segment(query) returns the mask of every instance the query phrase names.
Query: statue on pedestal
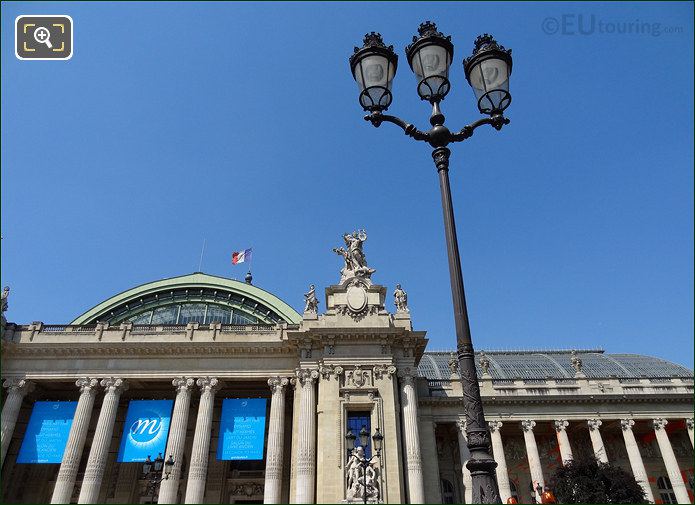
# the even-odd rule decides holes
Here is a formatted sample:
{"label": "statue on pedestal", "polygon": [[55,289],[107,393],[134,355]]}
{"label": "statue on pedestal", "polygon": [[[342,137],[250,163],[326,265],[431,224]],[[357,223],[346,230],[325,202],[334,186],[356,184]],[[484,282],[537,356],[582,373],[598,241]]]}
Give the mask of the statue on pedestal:
{"label": "statue on pedestal", "polygon": [[363,249],[363,244],[367,238],[366,230],[359,230],[352,233],[344,233],[343,238],[346,247],[333,248],[334,252],[342,256],[345,262],[343,269],[341,269],[341,284],[346,280],[353,277],[360,277],[368,279],[375,270],[368,267]]}
{"label": "statue on pedestal", "polygon": [[400,284],[397,284],[394,293],[394,303],[396,307],[396,312],[409,312],[407,304],[407,293],[402,289]]}
{"label": "statue on pedestal", "polygon": [[311,313],[316,314],[318,310],[318,306],[319,302],[316,296],[315,291],[315,287],[312,283],[309,288],[309,292],[304,294],[305,302],[305,306],[304,313]]}

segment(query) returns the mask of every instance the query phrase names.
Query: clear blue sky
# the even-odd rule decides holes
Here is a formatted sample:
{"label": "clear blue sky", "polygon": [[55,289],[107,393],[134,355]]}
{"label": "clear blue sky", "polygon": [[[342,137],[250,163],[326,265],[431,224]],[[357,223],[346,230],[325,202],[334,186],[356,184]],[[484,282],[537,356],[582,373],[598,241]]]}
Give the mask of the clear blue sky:
{"label": "clear blue sky", "polygon": [[[412,141],[391,124],[375,129],[363,120],[347,59],[366,31],[377,30],[401,57],[390,112],[426,127],[429,107],[419,100],[403,50],[422,20],[431,19],[453,37],[452,91],[442,104],[449,126],[456,129],[480,117],[460,63],[478,33],[489,32],[513,51],[511,124],[500,132],[485,128],[453,149],[451,178],[474,342],[478,349],[604,348],[610,352],[646,353],[693,367],[693,3],[685,3],[259,3],[2,3],[2,283],[12,286],[8,319],[19,322],[65,323],[103,299],[137,284],[196,271],[203,240],[208,239],[202,271],[242,279],[247,270],[230,265],[231,251],[254,247],[254,282],[300,309],[307,286],[314,282],[320,290],[338,281],[341,260],[330,249],[341,244],[341,232],[367,228],[366,258],[377,271],[372,280],[392,288],[399,281],[408,292],[415,328],[427,330],[432,350],[452,348],[455,341],[437,176],[426,145]],[[69,14],[75,20],[75,56],[68,62],[21,62],[14,57],[13,24],[18,14]],[[571,35],[582,15],[586,32],[594,15],[594,33]],[[565,33],[545,34],[553,25],[565,15]]]}

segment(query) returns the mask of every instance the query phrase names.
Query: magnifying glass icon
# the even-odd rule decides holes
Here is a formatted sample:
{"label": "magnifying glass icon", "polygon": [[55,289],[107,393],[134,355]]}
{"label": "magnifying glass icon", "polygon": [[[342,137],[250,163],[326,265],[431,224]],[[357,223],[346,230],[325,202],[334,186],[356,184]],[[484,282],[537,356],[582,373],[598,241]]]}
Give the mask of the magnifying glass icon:
{"label": "magnifying glass icon", "polygon": [[40,25],[34,32],[34,37],[36,41],[41,44],[46,44],[47,48],[52,48],[52,45],[50,41],[50,31],[46,28]]}

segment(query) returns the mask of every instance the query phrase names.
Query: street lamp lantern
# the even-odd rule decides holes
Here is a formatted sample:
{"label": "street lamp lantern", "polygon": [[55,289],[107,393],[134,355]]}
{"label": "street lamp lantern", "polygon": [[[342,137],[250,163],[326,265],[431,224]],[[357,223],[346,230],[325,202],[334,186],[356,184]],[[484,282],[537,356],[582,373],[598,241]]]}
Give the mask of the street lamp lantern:
{"label": "street lamp lantern", "polygon": [[369,433],[366,428],[366,426],[362,426],[362,427],[359,433],[360,441],[362,448],[366,447],[369,441]]}
{"label": "street lamp lantern", "polygon": [[158,473],[162,470],[163,463],[164,461],[160,452],[157,457],[154,461],[154,471]]}
{"label": "street lamp lantern", "polygon": [[502,113],[511,103],[511,96],[509,92],[509,80],[512,70],[512,62],[511,49],[506,49],[497,43],[491,35],[486,34],[476,37],[473,54],[463,60],[465,75],[474,92],[479,110],[483,114],[493,115]]}
{"label": "street lamp lantern", "polygon": [[382,445],[383,439],[384,438],[380,431],[379,427],[375,428],[375,432],[372,436],[373,444],[374,449],[377,454],[380,453]]}
{"label": "street lamp lantern", "polygon": [[348,430],[348,431],[345,436],[346,442],[346,446],[348,451],[353,451],[351,450],[355,448],[355,442],[357,437],[353,434],[352,430]]}
{"label": "street lamp lantern", "polygon": [[441,101],[451,89],[448,77],[449,68],[453,57],[453,46],[450,36],[446,36],[437,30],[435,23],[427,21],[420,25],[418,30],[419,36],[414,36],[411,44],[406,47],[406,54],[411,68],[418,79],[417,91],[422,100],[427,100],[433,103]]}
{"label": "street lamp lantern", "polygon": [[365,111],[376,112],[387,110],[392,101],[391,87],[396,71],[398,58],[393,50],[393,46],[385,46],[380,33],[372,32],[365,35],[363,48],[354,47],[354,54],[349,58],[352,74],[360,89],[359,101]]}
{"label": "street lamp lantern", "polygon": [[152,462],[151,457],[149,454],[143,464],[142,472],[146,475],[150,473],[152,468]]}
{"label": "street lamp lantern", "polygon": [[175,462],[172,455],[171,454],[164,464],[165,468],[165,479],[168,479],[173,469]]}

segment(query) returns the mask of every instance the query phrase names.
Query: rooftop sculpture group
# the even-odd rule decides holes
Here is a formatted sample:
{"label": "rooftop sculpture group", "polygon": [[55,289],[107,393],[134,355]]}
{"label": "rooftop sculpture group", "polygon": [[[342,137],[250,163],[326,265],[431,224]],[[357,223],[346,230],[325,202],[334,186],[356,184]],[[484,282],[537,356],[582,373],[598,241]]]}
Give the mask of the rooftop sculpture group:
{"label": "rooftop sculpture group", "polygon": [[333,248],[334,252],[342,256],[345,262],[344,266],[341,270],[341,284],[345,281],[351,278],[357,277],[369,280],[372,274],[376,270],[368,267],[363,249],[363,244],[367,239],[367,234],[365,230],[358,230],[351,233],[344,233],[343,238],[346,247]]}

